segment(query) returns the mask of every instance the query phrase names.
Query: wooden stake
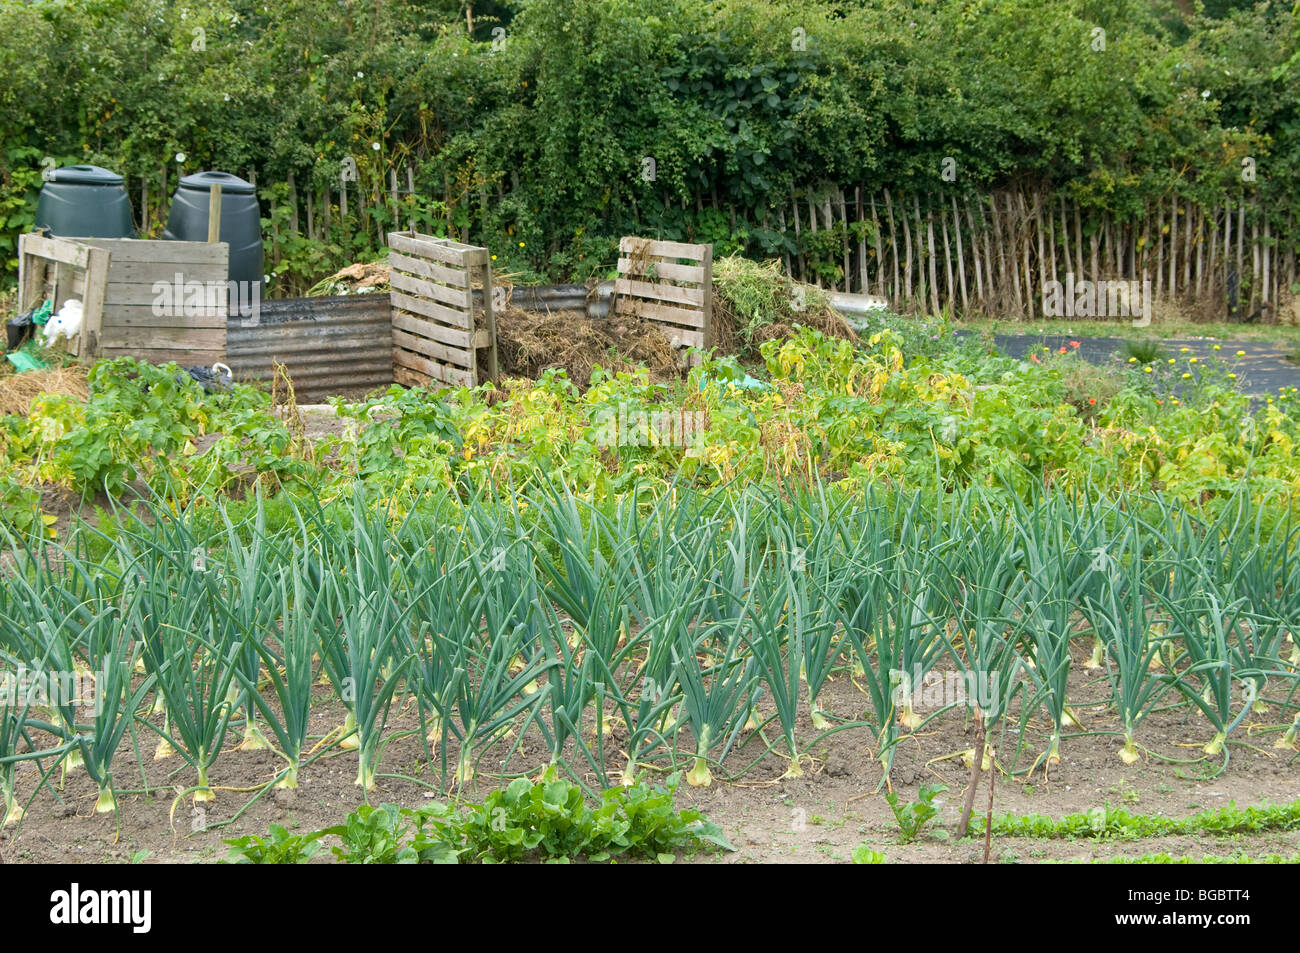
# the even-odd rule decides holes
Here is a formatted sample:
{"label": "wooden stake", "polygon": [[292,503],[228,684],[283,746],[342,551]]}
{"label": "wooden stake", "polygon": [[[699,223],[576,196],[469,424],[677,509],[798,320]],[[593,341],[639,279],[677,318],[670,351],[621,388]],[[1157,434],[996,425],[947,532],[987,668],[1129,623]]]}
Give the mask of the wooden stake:
{"label": "wooden stake", "polygon": [[222,190],[220,184],[215,182],[210,185],[209,196],[208,225],[207,242],[215,243],[220,241],[220,237],[222,202]]}

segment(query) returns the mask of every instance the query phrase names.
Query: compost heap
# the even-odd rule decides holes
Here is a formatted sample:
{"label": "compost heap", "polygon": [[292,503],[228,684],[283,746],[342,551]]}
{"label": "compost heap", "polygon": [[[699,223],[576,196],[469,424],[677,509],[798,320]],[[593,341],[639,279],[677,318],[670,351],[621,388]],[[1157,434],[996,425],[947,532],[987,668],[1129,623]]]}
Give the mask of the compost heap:
{"label": "compost heap", "polygon": [[596,365],[613,372],[634,370],[642,364],[647,368],[653,381],[664,381],[679,377],[678,354],[655,324],[635,316],[617,315],[601,319],[593,318],[581,311],[532,312],[510,305],[496,314],[498,353],[502,374],[513,377],[539,378],[546,370],[563,369],[571,381],[581,388],[589,386],[592,369]]}
{"label": "compost heap", "polygon": [[376,294],[389,292],[389,264],[385,261],[367,263],[354,263],[343,268],[314,285],[307,293],[308,297],[356,294]]}

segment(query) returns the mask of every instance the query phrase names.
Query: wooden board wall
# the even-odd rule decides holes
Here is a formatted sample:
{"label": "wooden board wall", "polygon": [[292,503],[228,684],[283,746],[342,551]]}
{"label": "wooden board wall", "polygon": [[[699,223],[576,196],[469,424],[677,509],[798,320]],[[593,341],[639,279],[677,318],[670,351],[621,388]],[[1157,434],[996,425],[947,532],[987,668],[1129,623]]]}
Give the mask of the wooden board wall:
{"label": "wooden board wall", "polygon": [[[706,350],[713,346],[712,319],[712,245],[660,241],[630,236],[621,238],[613,308],[616,313],[636,315],[660,325],[665,335],[675,347]],[[699,364],[699,355],[695,355],[691,363]]]}
{"label": "wooden board wall", "polygon": [[132,356],[155,363],[174,361],[184,366],[207,366],[225,359],[229,244],[192,242],[89,238],[75,240],[108,251],[111,256],[103,310],[100,352],[102,357]]}
{"label": "wooden board wall", "polygon": [[[398,383],[421,386],[434,382],[473,388],[479,381],[477,350],[489,348],[488,376],[496,378],[495,321],[492,296],[490,260],[488,250],[414,232],[395,232],[388,235],[394,378]],[[482,285],[483,321],[475,320],[475,277]]]}

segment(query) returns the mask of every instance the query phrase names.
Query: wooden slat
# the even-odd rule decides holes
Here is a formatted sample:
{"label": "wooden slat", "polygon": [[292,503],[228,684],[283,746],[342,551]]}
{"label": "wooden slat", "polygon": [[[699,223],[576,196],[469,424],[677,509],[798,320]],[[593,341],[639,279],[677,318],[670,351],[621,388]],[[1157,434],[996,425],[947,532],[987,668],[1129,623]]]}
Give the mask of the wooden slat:
{"label": "wooden slat", "polygon": [[199,315],[179,317],[172,315],[155,315],[148,306],[108,306],[103,309],[103,326],[109,328],[186,328],[204,329],[223,328],[228,327],[229,317],[224,308],[210,309]]}
{"label": "wooden slat", "polygon": [[158,281],[174,282],[176,273],[182,273],[182,280],[217,281],[225,282],[229,275],[226,261],[199,262],[147,261],[119,261],[114,258],[110,270],[110,283],[115,284],[141,284],[150,285]]}
{"label": "wooden slat", "polygon": [[669,326],[664,326],[660,329],[664,335],[674,347],[698,347],[703,348],[705,344],[705,338],[703,333],[698,331],[689,331]]}
{"label": "wooden slat", "polygon": [[51,238],[29,232],[20,236],[20,253],[32,254],[48,260],[69,265],[76,268],[85,269],[88,263],[89,248],[84,244],[74,240]]}
{"label": "wooden slat", "polygon": [[395,251],[390,251],[389,258],[390,269],[403,271],[419,277],[427,278],[453,287],[470,288],[470,280],[468,270],[450,267],[399,253]]}
{"label": "wooden slat", "polygon": [[106,301],[111,305],[144,305],[164,307],[171,311],[184,311],[189,304],[192,294],[199,295],[200,307],[207,309],[226,308],[227,288],[225,282],[198,282],[198,287],[191,290],[187,286],[188,282],[182,284],[182,297],[176,301],[175,286],[172,282],[160,282],[156,285],[115,283],[110,279],[106,291]]}
{"label": "wooden slat", "polygon": [[395,289],[435,300],[468,312],[472,307],[470,290],[466,288],[453,288],[431,281],[410,276],[398,271],[390,271],[390,287]]}
{"label": "wooden slat", "polygon": [[706,245],[644,239],[626,235],[620,242],[620,250],[622,254],[636,257],[645,255],[672,258],[702,260],[711,246]]}
{"label": "wooden slat", "polygon": [[414,314],[394,309],[392,316],[393,326],[420,336],[433,339],[462,350],[469,350],[473,342],[470,332],[451,328],[425,320]]}
{"label": "wooden slat", "polygon": [[473,326],[472,314],[456,310],[427,300],[402,293],[394,290],[390,296],[392,306],[448,324],[469,331]]}
{"label": "wooden slat", "polygon": [[[447,261],[440,255],[459,254],[459,259],[447,263],[466,266],[487,265],[490,259],[487,249],[480,247],[456,242],[452,240],[414,232],[390,233],[390,238],[397,237],[400,243],[404,241],[415,244],[424,249],[434,248],[441,251],[431,254],[439,260]],[[420,250],[409,247],[396,250],[410,252],[414,254],[421,254]],[[398,247],[389,242],[390,249]]]}
{"label": "wooden slat", "polygon": [[626,258],[618,258],[617,267],[620,274],[633,275],[643,277],[648,274],[661,279],[690,282],[700,286],[704,280],[704,269],[696,265],[685,265],[653,260],[643,261]]}
{"label": "wooden slat", "polygon": [[395,347],[393,351],[394,363],[417,371],[433,379],[456,386],[474,387],[474,375],[468,371],[460,370],[423,358],[411,352]]}
{"label": "wooden slat", "polygon": [[462,267],[466,266],[465,252],[450,246],[445,242],[434,239],[430,240],[414,238],[402,233],[389,233],[389,247],[396,251],[423,258],[429,258],[450,265]]}
{"label": "wooden slat", "polygon": [[615,293],[629,296],[653,299],[669,303],[702,308],[705,294],[704,289],[682,287],[663,282],[642,281],[625,278],[618,278],[615,285]]}
{"label": "wooden slat", "polygon": [[116,348],[160,348],[172,350],[223,350],[226,344],[226,332],[224,328],[174,328],[106,327],[102,330],[101,346]]}
{"label": "wooden slat", "polygon": [[446,346],[428,338],[406,332],[394,326],[392,333],[394,346],[421,354],[436,360],[471,369],[475,366],[474,356],[472,352]]}
{"label": "wooden slat", "polygon": [[695,328],[705,328],[705,317],[702,311],[684,309],[636,298],[616,298],[619,313],[639,315],[644,318],[661,322]]}
{"label": "wooden slat", "polygon": [[228,243],[185,242],[173,241],[125,239],[81,238],[74,240],[90,245],[107,249],[112,253],[112,263],[135,262],[200,264],[230,261]]}
{"label": "wooden slat", "polygon": [[101,357],[108,359],[125,356],[155,364],[174,362],[186,367],[193,366],[202,366],[207,367],[218,361],[224,362],[225,354],[222,349],[196,350],[188,350],[161,348],[116,347],[102,347]]}

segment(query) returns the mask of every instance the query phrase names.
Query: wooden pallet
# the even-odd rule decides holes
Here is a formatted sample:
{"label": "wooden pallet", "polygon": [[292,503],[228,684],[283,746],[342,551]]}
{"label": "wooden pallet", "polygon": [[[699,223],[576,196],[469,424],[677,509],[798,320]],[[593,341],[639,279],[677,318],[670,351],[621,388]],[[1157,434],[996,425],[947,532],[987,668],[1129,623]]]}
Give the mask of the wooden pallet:
{"label": "wooden pallet", "polygon": [[52,301],[54,314],[71,298],[81,299],[83,306],[83,318],[80,333],[76,339],[69,341],[69,353],[84,358],[95,358],[99,355],[103,308],[109,273],[110,257],[109,252],[77,242],[30,233],[19,235],[19,314],[48,299]]}
{"label": "wooden pallet", "polygon": [[700,354],[713,346],[712,311],[712,244],[689,244],[624,236],[620,243],[613,307],[614,313],[639,316],[660,325],[665,335],[675,347],[699,349],[690,359],[691,364],[699,364]]}
{"label": "wooden pallet", "polygon": [[[424,386],[434,381],[455,386],[476,387],[480,379],[477,351],[488,349],[486,375],[494,381],[498,376],[496,337],[489,250],[414,232],[395,232],[388,235],[390,276],[394,379],[403,385]],[[481,282],[482,321],[475,320],[476,278]]]}

